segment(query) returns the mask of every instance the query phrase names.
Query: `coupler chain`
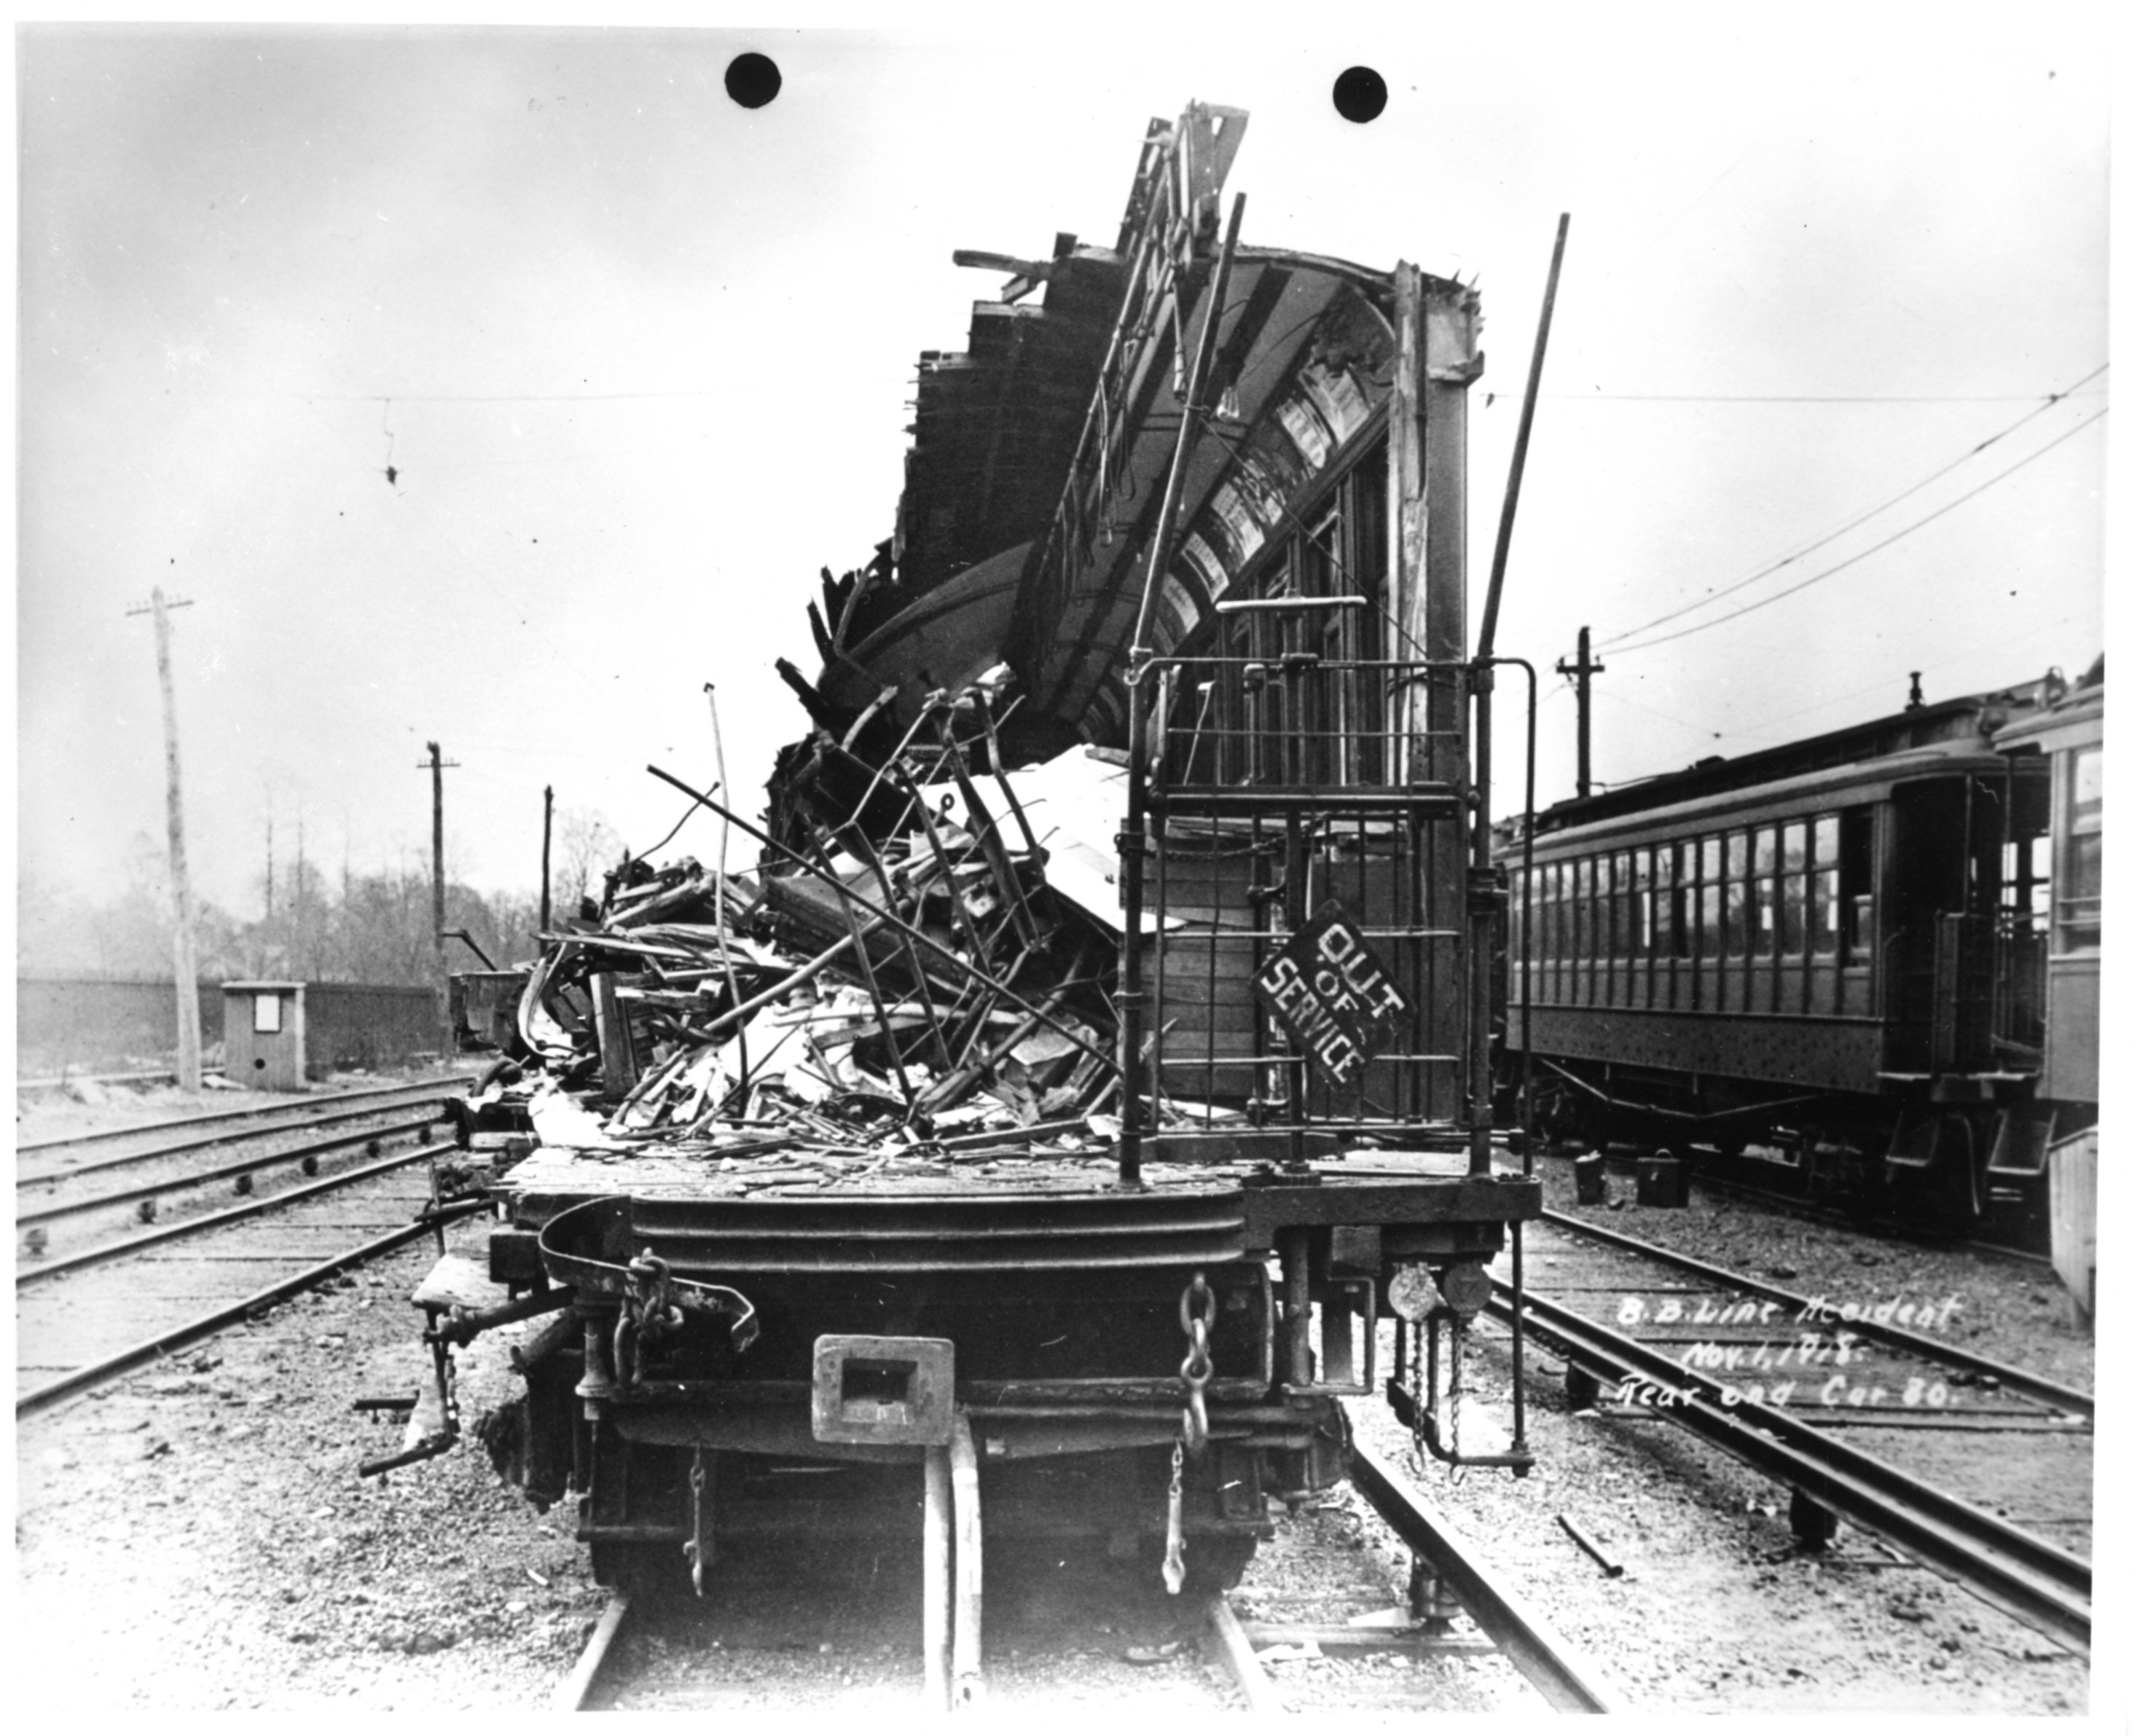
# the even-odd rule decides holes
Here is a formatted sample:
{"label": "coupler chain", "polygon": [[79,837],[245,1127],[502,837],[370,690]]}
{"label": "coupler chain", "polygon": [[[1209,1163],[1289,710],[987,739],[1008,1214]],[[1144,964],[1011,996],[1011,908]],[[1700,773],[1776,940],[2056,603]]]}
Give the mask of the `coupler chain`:
{"label": "coupler chain", "polygon": [[1181,1294],[1178,1315],[1189,1347],[1179,1371],[1186,1395],[1179,1438],[1172,1442],[1171,1477],[1167,1493],[1166,1546],[1162,1573],[1167,1593],[1177,1596],[1185,1581],[1183,1512],[1183,1468],[1189,1454],[1197,1459],[1205,1452],[1210,1435],[1204,1393],[1214,1371],[1209,1342],[1217,1316],[1217,1299],[1202,1272],[1197,1272]]}
{"label": "coupler chain", "polygon": [[1209,1340],[1217,1317],[1217,1300],[1202,1272],[1197,1272],[1181,1295],[1178,1314],[1189,1347],[1179,1371],[1187,1393],[1181,1432],[1183,1447],[1197,1459],[1205,1452],[1209,1433],[1204,1392],[1214,1372]]}
{"label": "coupler chain", "polygon": [[672,1296],[668,1263],[646,1251],[626,1263],[630,1281],[615,1327],[613,1352],[615,1377],[621,1385],[638,1384],[643,1352],[678,1331],[683,1324],[684,1313]]}

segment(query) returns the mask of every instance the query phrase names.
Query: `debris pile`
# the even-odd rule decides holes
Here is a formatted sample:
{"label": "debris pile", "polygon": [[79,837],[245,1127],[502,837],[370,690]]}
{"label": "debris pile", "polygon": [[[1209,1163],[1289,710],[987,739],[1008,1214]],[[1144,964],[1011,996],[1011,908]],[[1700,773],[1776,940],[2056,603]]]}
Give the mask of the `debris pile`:
{"label": "debris pile", "polygon": [[[758,872],[724,875],[688,856],[660,867],[631,857],[606,875],[602,897],[540,937],[545,950],[522,974],[499,980],[490,1033],[518,1066],[498,1070],[484,1097],[525,1102],[539,1143],[590,1150],[730,1152],[765,1145],[914,1146],[962,1132],[1026,1129],[1041,1136],[1110,1131],[1117,1081],[1112,1003],[1120,923],[1108,855],[1123,774],[1077,751],[1055,770],[1010,775],[1000,760],[996,720],[1006,690],[988,684],[952,696],[936,693],[884,755],[863,758],[857,726],[840,740],[823,730],[786,754],[771,785],[772,835],[703,795],[695,798],[763,843]],[[1048,810],[1048,849],[1033,826],[1031,808]]]}

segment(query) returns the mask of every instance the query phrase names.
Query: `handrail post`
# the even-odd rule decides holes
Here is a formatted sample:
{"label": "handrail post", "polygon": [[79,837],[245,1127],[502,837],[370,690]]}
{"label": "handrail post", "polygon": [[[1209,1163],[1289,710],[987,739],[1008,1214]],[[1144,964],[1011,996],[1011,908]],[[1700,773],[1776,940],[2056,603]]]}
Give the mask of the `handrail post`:
{"label": "handrail post", "polygon": [[[1121,1020],[1121,1113],[1119,1182],[1129,1187],[1141,1183],[1141,1138],[1143,1105],[1140,1072],[1142,1030],[1141,956],[1144,866],[1148,812],[1147,765],[1152,658],[1148,644],[1161,579],[1175,539],[1175,522],[1236,252],[1245,198],[1241,193],[1234,199],[1222,247],[1212,278],[1193,365],[1189,373],[1171,469],[1159,510],[1129,655],[1127,800],[1126,822],[1118,839],[1124,916],[1117,1005]],[[1161,911],[1156,931],[1162,936]]]}

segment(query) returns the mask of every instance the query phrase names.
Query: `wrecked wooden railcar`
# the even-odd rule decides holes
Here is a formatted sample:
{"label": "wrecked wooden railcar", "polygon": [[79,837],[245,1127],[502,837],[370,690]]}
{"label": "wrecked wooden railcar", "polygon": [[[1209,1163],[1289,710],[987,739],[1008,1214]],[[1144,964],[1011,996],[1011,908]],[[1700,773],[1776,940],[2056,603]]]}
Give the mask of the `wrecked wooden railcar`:
{"label": "wrecked wooden railcar", "polygon": [[957,257],[1011,273],[998,304],[981,304],[966,356],[927,355],[897,535],[813,606],[822,670],[788,673],[814,728],[778,761],[765,825],[725,809],[761,851],[751,876],[629,862],[513,992],[470,991],[471,1022],[515,1051],[467,1111],[467,1137],[497,1168],[489,1304],[449,1271],[424,1295],[442,1342],[499,1318],[555,1316],[520,1353],[529,1398],[485,1433],[541,1501],[568,1497],[607,1582],[706,1578],[739,1536],[842,1525],[951,1536],[955,1578],[975,1590],[979,1534],[1085,1538],[1167,1577],[1228,1579],[1269,1528],[1270,1503],[1329,1486],[1348,1467],[1343,1397],[1381,1387],[1377,1328],[1397,1322],[1387,1393],[1433,1453],[1455,1464],[1528,1465],[1518,1386],[1503,1422],[1463,1405],[1465,1381],[1507,1381],[1518,1341],[1478,1353],[1487,1262],[1539,1207],[1536,1182],[1491,1172],[1491,885],[1470,852],[1488,794],[1463,730],[1465,695],[1489,674],[1463,647],[1464,394],[1479,370],[1475,296],[1458,283],[1241,243],[1220,192],[1245,117],[1197,104],[1145,141],[1125,223],[1109,248],[1059,237],[1048,259]]}

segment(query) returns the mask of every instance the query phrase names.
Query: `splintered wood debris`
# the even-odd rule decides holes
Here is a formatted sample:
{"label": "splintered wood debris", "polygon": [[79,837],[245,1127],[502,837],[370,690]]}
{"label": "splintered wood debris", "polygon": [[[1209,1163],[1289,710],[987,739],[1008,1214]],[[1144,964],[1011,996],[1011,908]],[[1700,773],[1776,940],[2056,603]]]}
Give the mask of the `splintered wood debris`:
{"label": "splintered wood debris", "polygon": [[[477,1095],[474,1106],[523,1101],[540,1147],[623,1156],[660,1150],[746,1179],[760,1153],[785,1185],[809,1184],[816,1162],[846,1177],[976,1169],[1009,1148],[1081,1164],[1115,1134],[1117,1016],[1110,999],[1122,914],[1109,903],[1110,831],[1121,774],[1107,760],[1071,752],[1047,785],[1026,784],[1033,815],[1001,763],[995,739],[996,689],[988,683],[952,697],[936,695],[889,752],[870,761],[825,733],[778,772],[774,821],[758,871],[725,875],[688,856],[661,865],[630,858],[605,876],[602,896],[540,936],[543,955],[516,976],[495,981],[492,1032],[509,1057]],[[1167,1102],[1165,1127],[1242,1122],[1236,1112]]]}

